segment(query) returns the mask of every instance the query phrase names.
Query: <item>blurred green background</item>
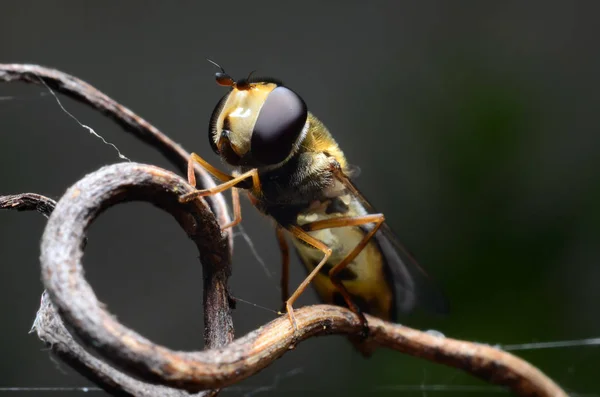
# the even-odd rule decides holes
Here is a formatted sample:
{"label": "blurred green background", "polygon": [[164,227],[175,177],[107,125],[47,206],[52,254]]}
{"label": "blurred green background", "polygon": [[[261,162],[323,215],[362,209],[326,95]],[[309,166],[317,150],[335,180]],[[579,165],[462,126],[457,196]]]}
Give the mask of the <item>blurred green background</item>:
{"label": "blurred green background", "polygon": [[[599,301],[600,260],[600,139],[598,118],[600,54],[598,47],[598,2],[459,2],[441,1],[305,2],[26,1],[0,3],[0,62],[29,62],[54,67],[84,79],[154,123],[189,150],[217,163],[207,143],[207,124],[214,105],[225,91],[214,83],[215,68],[204,60],[209,56],[237,78],[253,70],[279,78],[302,95],[311,110],[330,128],[351,161],[363,170],[356,183],[385,215],[391,226],[448,294],[453,311],[445,318],[423,315],[403,320],[410,326],[437,329],[450,337],[504,345],[597,337],[600,333],[600,317],[593,305]],[[86,273],[100,298],[119,319],[155,341],[180,350],[202,348],[201,271],[193,245],[169,216],[147,205],[133,203],[112,208],[92,226],[85,261]],[[498,390],[461,372],[384,350],[365,361],[342,337],[309,340],[258,375],[227,391],[223,395],[329,395],[476,396],[498,395]],[[0,194],[36,192],[57,198],[77,179],[103,165],[120,161],[113,149],[92,136],[65,113],[44,87],[0,84]],[[27,334],[40,301],[39,242],[45,221],[39,214],[4,212],[0,214],[0,310],[3,316],[0,344],[0,387],[81,386],[89,383],[51,359],[35,336]],[[268,277],[242,238],[236,238],[232,291],[235,296],[270,309],[279,309],[279,254],[270,222],[244,202],[244,227],[274,277]],[[598,346],[518,351],[575,395],[598,395],[600,358]],[[90,109],[66,98],[61,101],[83,124],[89,125],[133,160],[174,168],[157,154]],[[236,334],[241,335],[274,317],[273,312],[240,302],[235,313]],[[292,273],[293,284],[301,282],[304,271],[295,260]],[[301,298],[301,305],[318,302],[312,290]],[[39,395],[63,395],[59,392],[35,392]]]}

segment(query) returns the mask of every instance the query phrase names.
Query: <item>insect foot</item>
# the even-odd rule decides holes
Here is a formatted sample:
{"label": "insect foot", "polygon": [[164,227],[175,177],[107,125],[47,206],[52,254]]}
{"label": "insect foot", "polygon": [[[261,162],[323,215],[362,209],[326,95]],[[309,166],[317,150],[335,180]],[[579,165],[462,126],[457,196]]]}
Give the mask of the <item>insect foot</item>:
{"label": "insect foot", "polygon": [[187,203],[193,201],[202,195],[203,191],[204,190],[195,190],[195,191],[182,195],[179,198],[179,202],[182,203]]}
{"label": "insect foot", "polygon": [[292,340],[292,346],[295,346],[298,336],[298,329],[296,319],[294,314],[294,310],[291,305],[290,303],[286,303],[286,308],[289,320],[290,320],[294,334]]}
{"label": "insect foot", "polygon": [[370,331],[368,322],[363,312],[359,310],[355,312],[357,315],[361,324],[362,329],[359,336],[363,340],[364,340],[368,339]]}

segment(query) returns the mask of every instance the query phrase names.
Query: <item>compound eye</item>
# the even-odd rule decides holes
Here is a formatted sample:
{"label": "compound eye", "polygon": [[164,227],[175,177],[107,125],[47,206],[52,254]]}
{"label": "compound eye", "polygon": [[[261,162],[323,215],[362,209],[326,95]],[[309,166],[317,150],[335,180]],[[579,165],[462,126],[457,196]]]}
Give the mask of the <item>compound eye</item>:
{"label": "compound eye", "polygon": [[305,125],[308,113],[306,104],[295,92],[283,86],[279,86],[269,93],[265,102],[261,108],[254,126],[251,141],[251,152],[253,158],[265,165],[276,164],[286,159],[290,154]]}

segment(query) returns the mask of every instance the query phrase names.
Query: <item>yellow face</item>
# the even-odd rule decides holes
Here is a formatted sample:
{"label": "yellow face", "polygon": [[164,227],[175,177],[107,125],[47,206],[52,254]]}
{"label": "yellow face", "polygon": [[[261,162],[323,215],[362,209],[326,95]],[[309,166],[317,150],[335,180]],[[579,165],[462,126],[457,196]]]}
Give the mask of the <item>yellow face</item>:
{"label": "yellow face", "polygon": [[218,148],[223,129],[234,132],[229,136],[231,143],[231,147],[238,156],[242,157],[250,151],[252,133],[261,109],[266,100],[268,95],[278,86],[273,83],[268,83],[264,84],[252,84],[249,90],[240,90],[234,87],[223,105],[221,112],[216,121],[216,130],[213,139]]}

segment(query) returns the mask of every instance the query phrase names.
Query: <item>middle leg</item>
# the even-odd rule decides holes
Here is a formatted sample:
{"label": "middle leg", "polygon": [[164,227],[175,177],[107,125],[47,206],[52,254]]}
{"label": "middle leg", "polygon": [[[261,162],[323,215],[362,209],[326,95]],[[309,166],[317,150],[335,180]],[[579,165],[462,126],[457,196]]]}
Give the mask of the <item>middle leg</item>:
{"label": "middle leg", "polygon": [[282,270],[280,284],[282,301],[283,303],[283,311],[285,308],[285,303],[289,297],[289,265],[290,261],[289,252],[289,247],[284,234],[284,229],[280,226],[276,226],[276,234],[282,258]]}
{"label": "middle leg", "polygon": [[354,302],[346,287],[341,282],[338,276],[341,271],[346,268],[367,245],[373,237],[385,219],[383,214],[370,214],[370,215],[351,217],[341,217],[317,221],[303,225],[300,227],[294,226],[289,229],[294,236],[307,243],[324,252],[325,255],[321,261],[311,272],[286,302],[286,308],[293,324],[296,328],[292,305],[318,273],[328,260],[331,255],[331,248],[327,247],[324,243],[311,236],[308,232],[341,227],[359,226],[374,223],[374,225],[363,237],[350,253],[347,254],[339,263],[332,267],[328,274],[332,282],[344,299],[349,308],[359,316],[364,328],[367,329],[367,324],[365,316]]}

